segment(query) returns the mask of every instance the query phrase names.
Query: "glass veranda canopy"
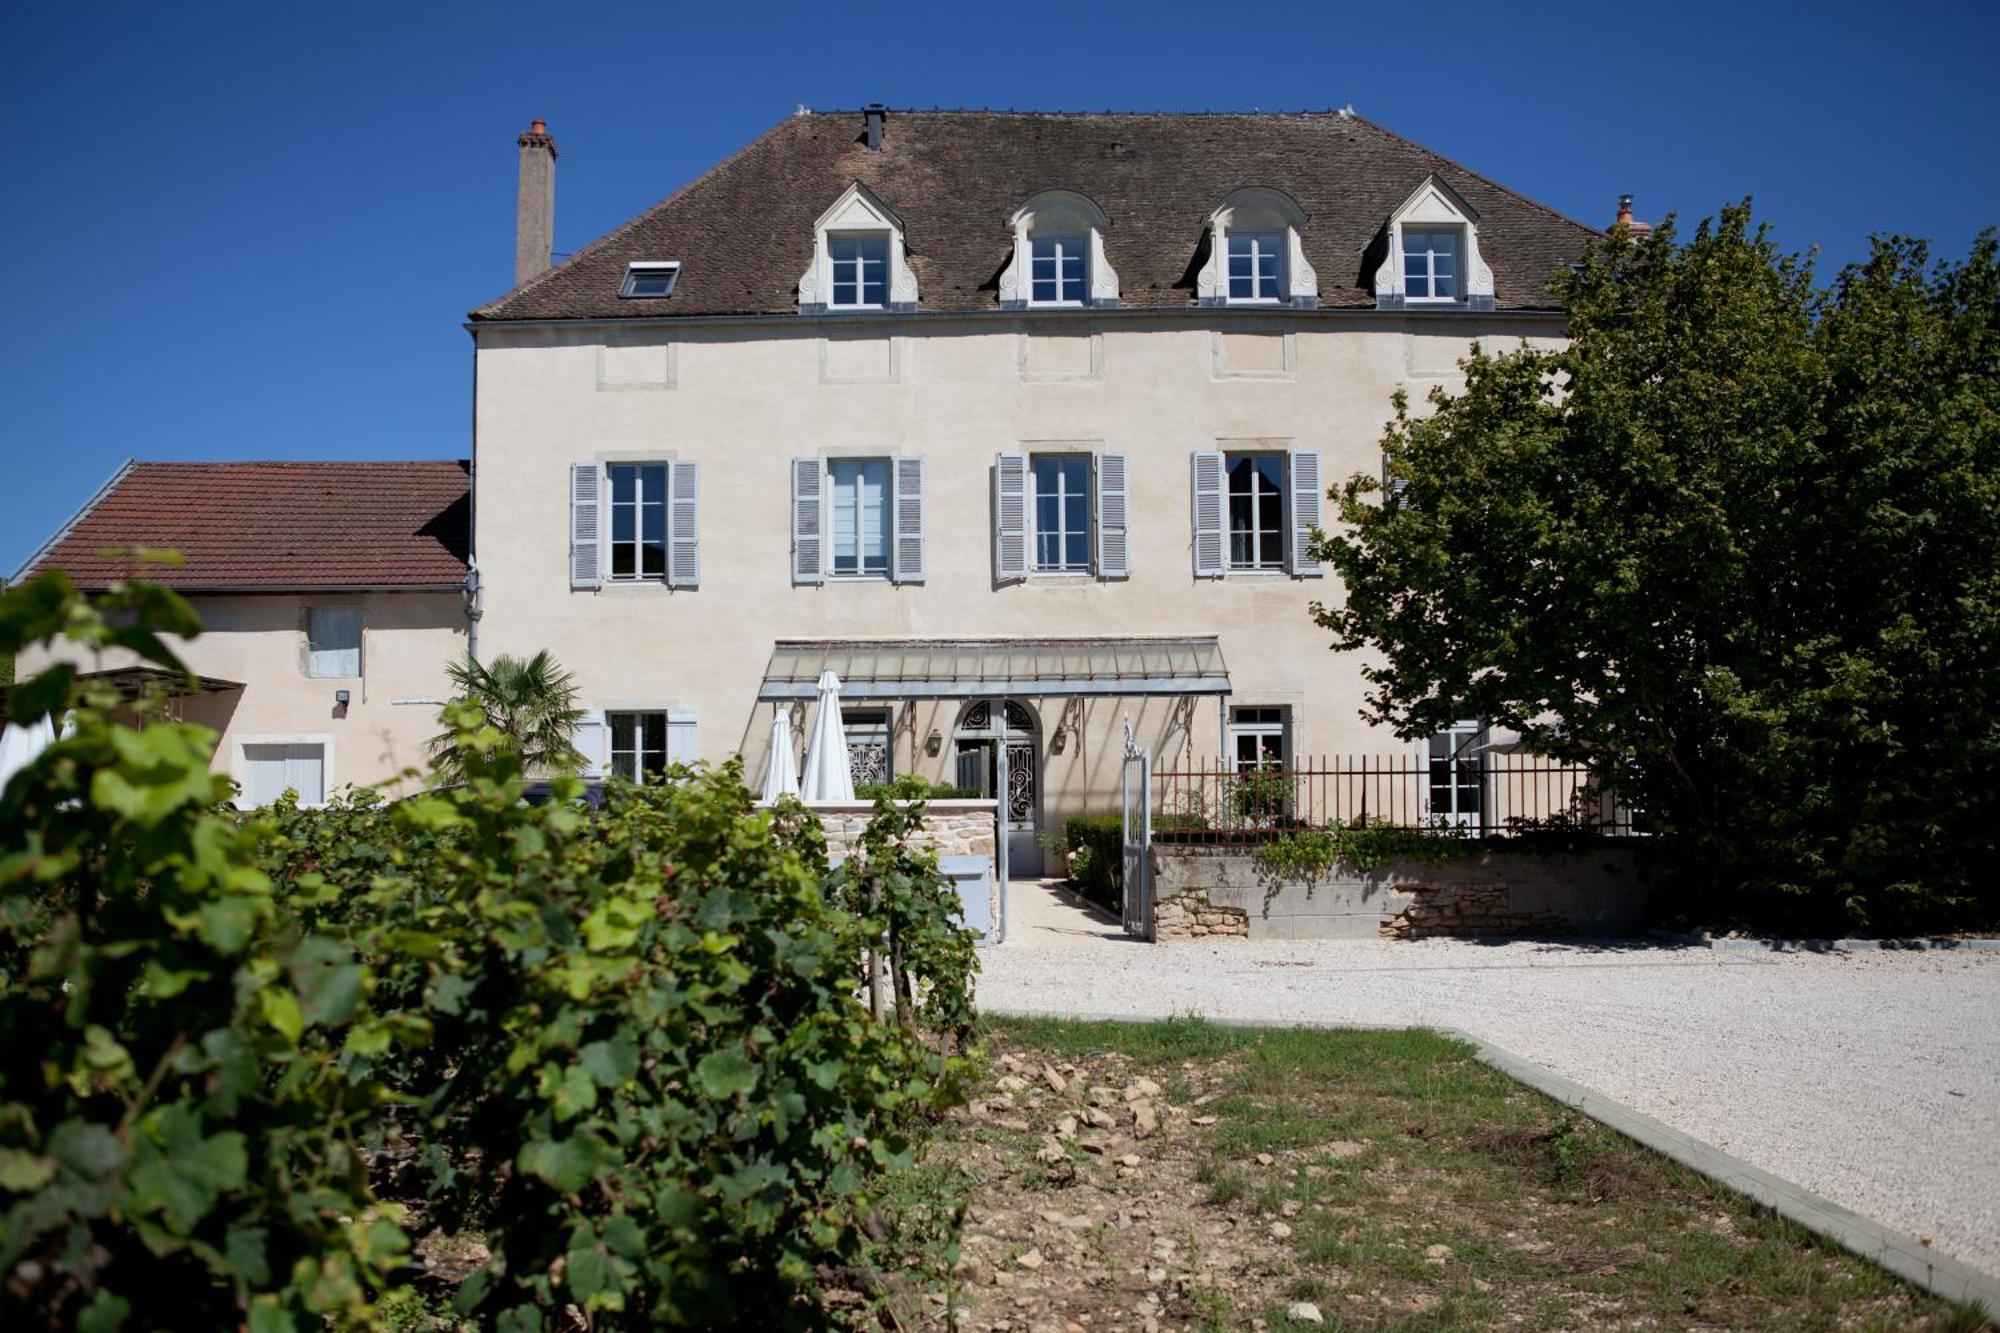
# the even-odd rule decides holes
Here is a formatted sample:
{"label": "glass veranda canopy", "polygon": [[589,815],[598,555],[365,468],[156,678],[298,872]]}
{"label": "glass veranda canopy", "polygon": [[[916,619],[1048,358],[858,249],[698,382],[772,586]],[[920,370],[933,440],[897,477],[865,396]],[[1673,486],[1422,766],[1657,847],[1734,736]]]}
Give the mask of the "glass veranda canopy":
{"label": "glass veranda canopy", "polygon": [[820,672],[830,669],[840,675],[842,700],[961,699],[983,697],[1126,697],[1230,694],[1230,680],[1215,636],[1185,637],[807,640],[777,640],[758,695],[759,703],[814,699]]}

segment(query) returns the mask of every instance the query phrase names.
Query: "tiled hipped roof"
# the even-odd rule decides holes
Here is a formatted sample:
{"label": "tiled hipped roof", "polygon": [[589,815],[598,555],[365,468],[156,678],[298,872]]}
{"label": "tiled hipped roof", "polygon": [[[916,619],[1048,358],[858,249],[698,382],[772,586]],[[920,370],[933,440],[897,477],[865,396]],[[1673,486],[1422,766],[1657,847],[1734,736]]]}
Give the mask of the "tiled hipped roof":
{"label": "tiled hipped roof", "polygon": [[[1492,268],[1500,309],[1553,309],[1546,287],[1555,270],[1576,260],[1594,231],[1349,113],[1166,115],[891,111],[880,151],[867,150],[861,112],[824,112],[790,118],[677,193],[507,296],[472,312],[475,320],[506,320],[788,313],[796,311],[796,282],[811,262],[814,221],[852,183],[860,180],[900,216],[923,310],[960,312],[998,309],[997,280],[1012,251],[1008,219],[1033,193],[1060,187],[1089,195],[1107,214],[1106,258],[1120,278],[1122,306],[1182,308],[1195,306],[1196,258],[1209,216],[1231,192],[1247,186],[1277,187],[1294,196],[1308,217],[1300,235],[1325,307],[1373,307],[1374,247],[1390,214],[1433,172],[1478,212],[1480,254]],[[626,264],[636,260],[681,260],[679,285],[667,300],[630,300],[616,296]]]}
{"label": "tiled hipped roof", "polygon": [[[130,463],[52,544],[33,559],[30,573],[57,567],[86,589],[136,574],[184,591],[450,587],[464,581],[470,544],[469,464],[458,460],[359,462]],[[185,559],[180,566],[141,565],[126,557],[106,557],[107,548],[135,547],[176,549]]]}

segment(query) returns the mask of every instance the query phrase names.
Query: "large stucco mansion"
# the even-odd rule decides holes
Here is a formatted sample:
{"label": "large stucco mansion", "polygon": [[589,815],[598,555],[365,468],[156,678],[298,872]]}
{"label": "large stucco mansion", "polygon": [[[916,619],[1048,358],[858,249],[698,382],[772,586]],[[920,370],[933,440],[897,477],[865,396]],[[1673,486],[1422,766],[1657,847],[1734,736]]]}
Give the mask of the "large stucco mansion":
{"label": "large stucco mansion", "polygon": [[420,763],[453,658],[551,651],[575,676],[591,715],[579,741],[601,771],[632,775],[681,759],[743,756],[753,782],[765,767],[772,709],[807,710],[822,669],[840,673],[856,777],[910,773],[984,787],[1007,747],[1014,869],[1033,872],[1038,827],[1116,801],[1125,722],[1154,754],[1200,760],[1401,748],[1360,721],[1360,662],[1332,654],[1307,607],[1341,596],[1307,550],[1330,484],[1376,470],[1392,392],[1453,385],[1465,348],[1560,338],[1549,278],[1579,257],[1593,231],[1351,113],[1190,115],[898,112],[870,109],[797,114],[558,266],[551,263],[557,145],[539,122],[521,136],[516,287],[473,313],[475,430],[467,464],[130,464],[29,562],[101,584],[124,567],[100,552],[113,545],[179,546],[188,562],[159,576],[191,593],[212,631],[186,650],[205,687],[181,707],[223,733],[216,761],[257,801],[293,785],[310,799]]}

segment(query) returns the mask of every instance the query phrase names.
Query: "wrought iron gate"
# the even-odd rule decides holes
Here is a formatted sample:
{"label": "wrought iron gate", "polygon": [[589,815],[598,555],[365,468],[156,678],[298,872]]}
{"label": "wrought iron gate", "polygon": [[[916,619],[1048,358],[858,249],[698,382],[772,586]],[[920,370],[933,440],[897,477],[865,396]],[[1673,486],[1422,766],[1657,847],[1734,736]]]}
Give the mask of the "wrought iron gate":
{"label": "wrought iron gate", "polygon": [[1152,763],[1150,755],[1138,746],[1128,718],[1125,723],[1125,751],[1121,779],[1123,871],[1123,922],[1126,933],[1148,940],[1154,939],[1154,922],[1150,851],[1152,828]]}

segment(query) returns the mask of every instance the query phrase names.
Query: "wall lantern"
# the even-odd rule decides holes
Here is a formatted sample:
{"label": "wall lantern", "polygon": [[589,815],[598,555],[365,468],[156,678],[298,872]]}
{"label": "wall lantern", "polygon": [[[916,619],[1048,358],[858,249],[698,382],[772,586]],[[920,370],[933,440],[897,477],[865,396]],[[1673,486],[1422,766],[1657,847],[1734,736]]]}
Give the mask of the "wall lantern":
{"label": "wall lantern", "polygon": [[942,746],[942,735],[938,729],[932,728],[925,740],[925,751],[928,756],[935,757],[940,754]]}

